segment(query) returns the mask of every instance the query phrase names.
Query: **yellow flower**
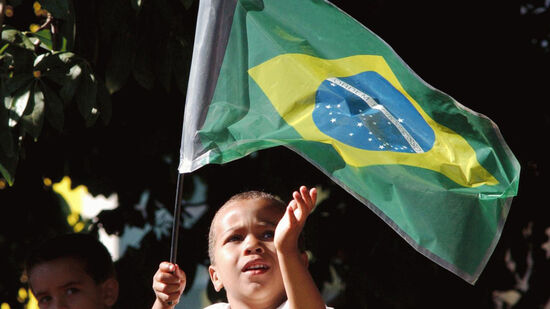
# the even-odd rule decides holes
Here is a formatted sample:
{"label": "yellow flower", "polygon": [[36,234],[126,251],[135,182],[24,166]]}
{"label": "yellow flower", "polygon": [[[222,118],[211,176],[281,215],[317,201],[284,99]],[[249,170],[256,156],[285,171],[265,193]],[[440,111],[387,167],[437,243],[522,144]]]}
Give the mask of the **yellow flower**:
{"label": "yellow flower", "polygon": [[4,15],[9,18],[13,16],[14,15],[14,11],[12,6],[8,5],[9,6],[6,6],[5,10]]}
{"label": "yellow flower", "polygon": [[31,24],[29,27],[30,31],[34,33],[35,32],[37,32],[40,28],[40,26],[36,24]]}

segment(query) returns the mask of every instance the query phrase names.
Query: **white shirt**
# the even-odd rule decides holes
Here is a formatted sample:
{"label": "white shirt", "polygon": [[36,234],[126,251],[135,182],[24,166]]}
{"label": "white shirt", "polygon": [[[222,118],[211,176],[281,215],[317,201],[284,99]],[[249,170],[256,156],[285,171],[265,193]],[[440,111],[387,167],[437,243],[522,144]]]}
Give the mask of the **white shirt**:
{"label": "white shirt", "polygon": [[[204,308],[205,309],[230,309],[230,308],[229,304],[225,303],[217,303]],[[277,309],[288,309],[289,307],[289,305],[287,301],[284,302],[284,303],[280,305]],[[325,308],[329,309],[333,309],[334,308],[328,307]]]}

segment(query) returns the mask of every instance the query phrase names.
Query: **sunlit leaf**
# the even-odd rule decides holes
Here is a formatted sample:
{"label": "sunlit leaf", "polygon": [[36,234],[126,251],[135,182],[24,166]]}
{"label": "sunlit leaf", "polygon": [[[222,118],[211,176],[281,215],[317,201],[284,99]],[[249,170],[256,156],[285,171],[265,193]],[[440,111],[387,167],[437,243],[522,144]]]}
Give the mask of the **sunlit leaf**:
{"label": "sunlit leaf", "polygon": [[[10,185],[13,184],[13,181],[17,164],[18,158],[15,147],[10,127],[8,125],[8,111],[3,104],[4,98],[0,94],[0,100],[2,101],[0,105],[0,174]],[[0,92],[1,94],[4,92]]]}
{"label": "sunlit leaf", "polygon": [[[10,155],[14,155],[14,145],[12,137],[11,131],[8,125],[8,111],[5,107],[4,104],[0,104],[0,151]],[[0,97],[3,102],[4,98]]]}
{"label": "sunlit leaf", "polygon": [[60,95],[63,100],[66,104],[70,103],[76,92],[80,84],[81,79],[82,67],[78,64],[74,64],[70,69],[66,76],[68,77],[64,84],[60,90]]}
{"label": "sunlit leaf", "polygon": [[38,81],[33,84],[32,91],[32,95],[30,99],[26,109],[21,119],[21,123],[25,131],[29,133],[34,139],[38,138],[42,129],[44,117],[45,102],[43,93],[38,85]]}
{"label": "sunlit leaf", "polygon": [[30,83],[15,92],[13,96],[8,101],[8,123],[10,127],[14,127],[19,121],[26,109],[29,102],[30,97],[32,90],[32,83]]}
{"label": "sunlit leaf", "polygon": [[2,39],[15,45],[29,50],[34,51],[34,46],[27,36],[25,36],[21,31],[14,29],[3,29],[2,34]]}
{"label": "sunlit leaf", "polygon": [[[46,29],[45,29],[29,34],[31,42],[34,40],[32,39],[38,40],[41,47],[48,50],[52,50],[53,49],[52,42],[52,38],[50,30]],[[35,43],[34,41],[33,44]]]}
{"label": "sunlit leaf", "polygon": [[71,60],[64,60],[60,57],[64,54],[60,53],[56,53],[52,54],[48,53],[47,54],[39,55],[35,61],[34,66],[34,70],[39,70],[43,79],[48,79],[54,82],[59,85],[63,86],[69,77],[65,74],[70,71],[71,64],[67,62]]}

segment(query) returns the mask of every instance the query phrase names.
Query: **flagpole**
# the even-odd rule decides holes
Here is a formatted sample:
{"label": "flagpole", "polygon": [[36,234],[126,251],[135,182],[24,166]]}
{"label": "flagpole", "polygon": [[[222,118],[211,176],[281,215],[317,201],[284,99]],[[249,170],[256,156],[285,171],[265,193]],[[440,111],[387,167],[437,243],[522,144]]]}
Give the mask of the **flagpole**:
{"label": "flagpole", "polygon": [[177,182],[176,197],[174,209],[173,225],[172,230],[171,250],[170,257],[170,262],[175,264],[176,263],[178,244],[179,229],[180,229],[181,208],[183,192],[183,187],[184,173],[179,173],[178,175]]}

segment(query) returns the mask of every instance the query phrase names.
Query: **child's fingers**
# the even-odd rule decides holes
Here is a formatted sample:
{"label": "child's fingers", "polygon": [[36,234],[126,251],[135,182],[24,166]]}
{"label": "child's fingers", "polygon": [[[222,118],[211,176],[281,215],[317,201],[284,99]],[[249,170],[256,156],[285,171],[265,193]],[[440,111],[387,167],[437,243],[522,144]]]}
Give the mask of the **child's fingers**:
{"label": "child's fingers", "polygon": [[312,206],[313,207],[314,207],[316,203],[317,195],[317,190],[314,186],[314,188],[310,189],[309,193],[312,203],[311,202]]}
{"label": "child's fingers", "polygon": [[296,192],[295,191],[293,196],[297,206],[294,213],[298,221],[302,221],[306,218],[310,211],[310,210],[306,202],[302,196],[301,193]]}
{"label": "child's fingers", "polygon": [[170,306],[172,306],[178,304],[180,299],[180,293],[173,293],[169,294],[161,293],[157,293],[156,296],[160,301]]}
{"label": "child's fingers", "polygon": [[164,261],[166,262],[161,262],[159,266],[159,270],[163,271],[164,272],[173,272],[176,270],[177,266],[178,265],[168,262]]}
{"label": "child's fingers", "polygon": [[161,281],[154,281],[153,284],[153,290],[158,294],[164,294],[168,295],[175,294],[180,294],[181,288],[180,284],[174,283],[168,283]]}
{"label": "child's fingers", "polygon": [[301,196],[305,203],[308,207],[309,209],[312,203],[312,200],[310,195],[306,186],[301,186],[300,189]]}
{"label": "child's fingers", "polygon": [[287,207],[287,214],[289,221],[290,228],[291,227],[293,227],[297,225],[297,220],[296,216],[294,212],[295,209],[291,207]]}

